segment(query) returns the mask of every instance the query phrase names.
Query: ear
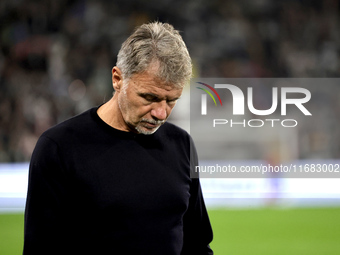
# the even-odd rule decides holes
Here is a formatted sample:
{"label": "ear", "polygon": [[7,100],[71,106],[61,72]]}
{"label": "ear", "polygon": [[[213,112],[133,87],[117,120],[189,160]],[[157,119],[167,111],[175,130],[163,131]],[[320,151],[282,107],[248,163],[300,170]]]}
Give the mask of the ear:
{"label": "ear", "polygon": [[116,92],[119,92],[123,84],[123,80],[122,75],[120,70],[116,65],[114,68],[113,66],[112,73],[112,81],[113,87]]}

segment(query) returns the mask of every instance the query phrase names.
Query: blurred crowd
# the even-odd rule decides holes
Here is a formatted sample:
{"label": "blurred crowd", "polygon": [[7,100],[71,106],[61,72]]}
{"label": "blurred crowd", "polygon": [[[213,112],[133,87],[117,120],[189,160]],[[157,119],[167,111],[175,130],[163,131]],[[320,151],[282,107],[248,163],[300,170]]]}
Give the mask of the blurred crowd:
{"label": "blurred crowd", "polygon": [[144,0],[140,1],[122,0],[60,0],[56,1],[42,0],[1,0],[0,7],[0,162],[28,161],[37,140],[43,131],[65,119],[106,101],[112,96],[111,71],[121,44],[136,26],[146,22],[157,20],[170,23],[181,32],[193,59],[195,77],[339,77],[340,73],[340,5],[338,0],[230,0],[226,1],[218,0]]}

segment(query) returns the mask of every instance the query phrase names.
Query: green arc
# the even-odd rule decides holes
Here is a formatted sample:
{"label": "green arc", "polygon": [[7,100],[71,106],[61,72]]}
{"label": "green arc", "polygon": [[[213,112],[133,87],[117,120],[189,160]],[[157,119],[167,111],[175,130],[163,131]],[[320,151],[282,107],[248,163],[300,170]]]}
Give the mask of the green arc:
{"label": "green arc", "polygon": [[215,99],[211,93],[207,90],[203,88],[199,87],[197,87],[197,88],[202,90],[206,92],[206,93],[210,95],[210,96],[213,100],[215,104],[216,107],[217,105],[216,100]]}

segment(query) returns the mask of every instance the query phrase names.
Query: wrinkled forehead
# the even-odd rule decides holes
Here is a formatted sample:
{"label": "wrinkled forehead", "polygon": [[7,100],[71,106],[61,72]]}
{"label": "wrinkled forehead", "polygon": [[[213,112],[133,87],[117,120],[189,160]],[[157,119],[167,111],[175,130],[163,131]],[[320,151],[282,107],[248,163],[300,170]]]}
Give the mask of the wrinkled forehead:
{"label": "wrinkled forehead", "polygon": [[162,97],[176,97],[176,98],[181,96],[183,89],[183,88],[173,85],[175,84],[167,83],[161,79],[157,76],[149,72],[142,72],[144,73],[135,74],[129,79],[128,83],[128,87],[133,91],[143,93],[150,93],[161,96]]}
{"label": "wrinkled forehead", "polygon": [[131,76],[128,80],[129,87],[131,85],[139,87],[143,87],[147,88],[148,87],[156,87],[170,91],[171,90],[176,90],[179,88],[175,84],[169,83],[165,81],[165,80],[161,78],[154,72],[147,70],[147,71],[140,73],[135,74]]}
{"label": "wrinkled forehead", "polygon": [[128,78],[129,80],[135,78],[136,80],[137,76],[139,80],[149,82],[149,83],[154,82],[152,83],[157,84],[161,87],[164,87],[183,88],[184,83],[172,83],[169,78],[170,74],[166,72],[160,63],[160,61],[156,59],[153,59],[148,65],[146,69],[138,73],[133,74]]}

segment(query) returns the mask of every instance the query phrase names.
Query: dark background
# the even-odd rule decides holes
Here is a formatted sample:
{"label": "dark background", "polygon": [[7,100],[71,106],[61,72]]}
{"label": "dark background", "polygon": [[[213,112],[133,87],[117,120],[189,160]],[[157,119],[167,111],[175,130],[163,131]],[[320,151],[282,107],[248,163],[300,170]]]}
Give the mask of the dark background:
{"label": "dark background", "polygon": [[[111,77],[111,69],[115,64],[117,54],[121,44],[138,24],[156,20],[171,23],[177,29],[181,31],[193,60],[195,77],[263,77],[340,77],[339,45],[340,41],[339,0],[287,0],[283,1],[259,0],[233,0],[225,1],[211,0],[207,1],[199,0],[181,1],[177,0],[149,1],[60,0],[56,1],[10,0],[1,0],[0,6],[0,162],[13,162],[28,161],[38,137],[47,128],[89,108],[107,101],[112,96]],[[324,92],[332,96],[332,90]],[[338,146],[333,149],[339,151]],[[335,118],[339,117],[337,112]]]}

